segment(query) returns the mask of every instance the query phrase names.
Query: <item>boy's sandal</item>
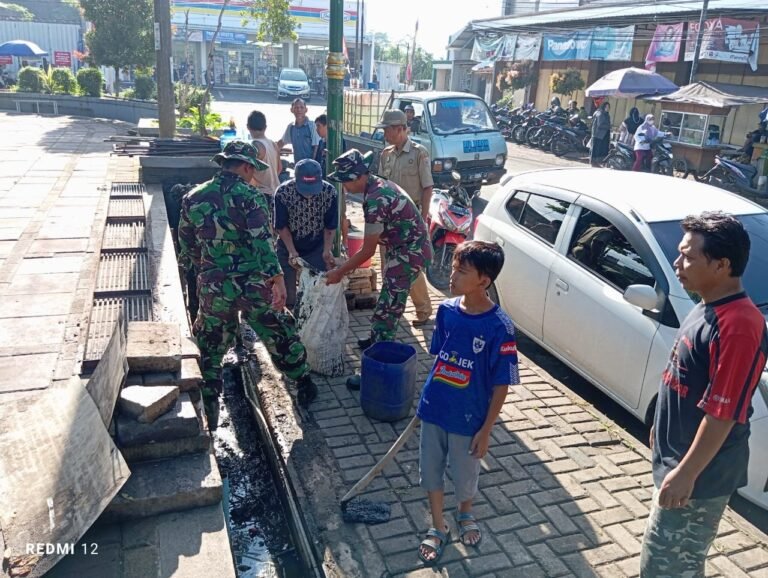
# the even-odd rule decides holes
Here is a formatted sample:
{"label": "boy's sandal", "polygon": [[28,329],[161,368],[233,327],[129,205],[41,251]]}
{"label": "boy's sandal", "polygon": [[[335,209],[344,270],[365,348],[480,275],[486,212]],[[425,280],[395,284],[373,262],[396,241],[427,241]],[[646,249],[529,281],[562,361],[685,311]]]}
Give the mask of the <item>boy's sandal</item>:
{"label": "boy's sandal", "polygon": [[[469,547],[478,547],[482,540],[482,534],[480,528],[476,522],[475,518],[471,513],[467,512],[465,513],[459,512],[456,518],[459,531],[459,538],[462,544]],[[465,535],[471,532],[476,532],[478,536],[478,540],[473,544],[464,540]]]}
{"label": "boy's sandal", "polygon": [[[427,532],[427,538],[422,541],[418,550],[419,558],[426,564],[434,564],[438,562],[449,539],[450,533],[450,529],[446,526],[445,533],[435,528],[430,528]],[[427,559],[422,552],[422,546],[432,549],[435,553],[435,557],[431,559]],[[429,538],[437,538],[441,542],[437,544]]]}

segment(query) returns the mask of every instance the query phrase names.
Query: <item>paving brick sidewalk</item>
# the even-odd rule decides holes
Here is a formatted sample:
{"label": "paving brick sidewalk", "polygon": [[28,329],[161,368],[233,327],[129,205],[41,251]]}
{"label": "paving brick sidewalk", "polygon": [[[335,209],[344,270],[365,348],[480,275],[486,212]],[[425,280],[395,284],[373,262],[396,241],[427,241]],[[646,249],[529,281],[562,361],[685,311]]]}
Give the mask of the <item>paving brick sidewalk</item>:
{"label": "paving brick sidewalk", "polygon": [[[455,521],[449,516],[453,540],[446,549],[437,570],[425,569],[417,556],[417,547],[430,524],[426,495],[418,486],[418,443],[415,435],[381,476],[372,483],[364,497],[392,503],[392,521],[379,526],[356,525],[361,544],[374,544],[390,576],[429,577],[438,572],[445,576],[577,576],[632,577],[638,575],[641,543],[653,487],[648,451],[611,422],[526,359],[522,358],[521,385],[511,389],[493,434],[490,452],[483,461],[479,492],[474,510],[485,536],[478,551],[458,543]],[[369,420],[359,407],[359,395],[346,389],[343,378],[322,379],[321,393],[310,412],[335,458],[335,464],[348,489],[362,477],[390,446],[409,420],[391,424]],[[729,511],[723,521],[709,559],[707,576],[740,577],[768,577],[768,552],[759,532]],[[433,327],[412,328],[413,310],[409,307],[397,338],[418,348],[420,385],[425,379],[433,361],[426,349]],[[370,310],[351,314],[347,361],[351,368],[360,368],[355,340],[368,334]],[[449,481],[446,499],[446,513],[452,513],[456,506]],[[445,297],[433,292],[435,306]],[[357,557],[364,560],[367,552],[359,552]]]}

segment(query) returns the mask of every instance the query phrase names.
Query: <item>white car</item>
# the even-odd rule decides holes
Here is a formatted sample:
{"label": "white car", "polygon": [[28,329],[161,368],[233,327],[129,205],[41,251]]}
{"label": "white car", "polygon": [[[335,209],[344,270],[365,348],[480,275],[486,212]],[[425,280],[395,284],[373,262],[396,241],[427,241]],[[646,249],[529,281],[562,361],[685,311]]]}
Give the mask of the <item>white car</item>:
{"label": "white car", "polygon": [[278,80],[276,95],[277,100],[284,98],[293,99],[299,97],[303,98],[305,101],[309,101],[311,97],[311,91],[309,81],[305,72],[301,69],[285,68],[281,70]]}
{"label": "white car", "polygon": [[[672,264],[678,255],[677,247],[683,235],[679,222],[687,215],[718,209],[738,216],[751,236],[751,255],[743,280],[747,293],[764,314],[768,316],[768,212],[763,207],[715,187],[686,180],[642,173],[576,168],[530,171],[510,178],[493,196],[476,222],[475,239],[499,242],[505,253],[505,265],[490,292],[525,334],[575,370],[645,423],[652,424],[660,380],[680,323],[694,306],[693,299],[677,280]],[[753,403],[748,486],[738,491],[749,500],[768,509],[768,370],[764,369]]]}

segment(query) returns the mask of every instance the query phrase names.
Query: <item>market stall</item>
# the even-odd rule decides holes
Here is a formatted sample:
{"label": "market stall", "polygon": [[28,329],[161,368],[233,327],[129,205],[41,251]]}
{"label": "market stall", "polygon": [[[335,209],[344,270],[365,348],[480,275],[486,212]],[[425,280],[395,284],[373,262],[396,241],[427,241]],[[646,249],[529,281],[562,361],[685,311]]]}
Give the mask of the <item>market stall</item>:
{"label": "market stall", "polygon": [[723,144],[726,122],[733,107],[768,102],[768,88],[703,82],[698,82],[684,87],[673,93],[662,96],[644,97],[644,100],[660,102],[662,107],[661,128],[671,134],[668,138],[673,150],[675,171],[686,177],[690,174],[697,178],[705,173],[714,165],[715,156],[735,147]]}

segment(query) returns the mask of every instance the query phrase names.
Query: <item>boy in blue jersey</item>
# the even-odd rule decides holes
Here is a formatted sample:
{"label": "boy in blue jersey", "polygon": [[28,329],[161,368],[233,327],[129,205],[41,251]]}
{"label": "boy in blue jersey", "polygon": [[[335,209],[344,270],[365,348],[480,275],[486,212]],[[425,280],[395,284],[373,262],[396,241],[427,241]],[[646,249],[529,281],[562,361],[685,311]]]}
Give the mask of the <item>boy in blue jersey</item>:
{"label": "boy in blue jersey", "polygon": [[461,542],[467,546],[477,546],[483,537],[472,512],[472,501],[477,491],[481,460],[488,450],[491,430],[503,406],[509,386],[519,383],[514,325],[508,316],[488,298],[487,290],[501,270],[504,260],[503,251],[497,244],[470,240],[458,246],[455,251],[449,289],[456,297],[441,303],[437,315],[429,353],[437,356],[423,390],[417,413],[422,420],[420,446],[420,484],[428,493],[433,525],[419,547],[419,558],[431,565],[439,559],[449,538],[449,530],[443,515],[445,468],[449,462],[458,505],[457,520]]}

